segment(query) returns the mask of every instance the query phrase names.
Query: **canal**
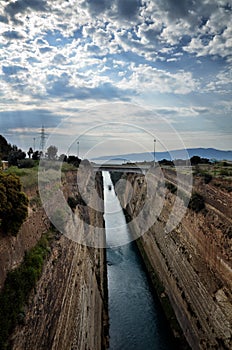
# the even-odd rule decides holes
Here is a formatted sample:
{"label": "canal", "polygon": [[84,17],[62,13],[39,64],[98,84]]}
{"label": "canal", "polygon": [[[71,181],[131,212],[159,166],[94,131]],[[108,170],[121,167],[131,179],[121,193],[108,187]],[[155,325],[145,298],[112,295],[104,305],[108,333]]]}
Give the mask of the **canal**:
{"label": "canal", "polygon": [[174,340],[158,300],[153,294],[151,288],[145,269],[135,242],[124,244],[130,240],[130,233],[127,227],[124,215],[114,189],[109,172],[103,172],[104,185],[105,217],[107,247],[107,258],[109,305],[109,309],[110,327],[109,331],[110,339],[110,350],[163,350],[174,349]]}

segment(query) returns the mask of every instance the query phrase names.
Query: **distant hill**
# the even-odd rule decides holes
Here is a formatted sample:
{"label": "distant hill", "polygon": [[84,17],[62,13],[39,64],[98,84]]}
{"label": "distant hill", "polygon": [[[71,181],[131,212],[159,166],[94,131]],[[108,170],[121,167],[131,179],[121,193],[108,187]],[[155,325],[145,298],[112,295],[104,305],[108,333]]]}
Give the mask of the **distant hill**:
{"label": "distant hill", "polygon": [[[156,161],[159,161],[163,159],[171,160],[178,159],[183,159],[190,158],[193,156],[199,156],[203,158],[213,159],[220,160],[227,160],[232,161],[232,151],[228,151],[220,150],[212,148],[191,148],[184,150],[173,150],[169,152],[156,152]],[[128,161],[136,162],[137,161],[151,161],[153,156],[153,152],[139,153],[125,154],[109,156],[104,156],[92,159],[95,161],[106,161],[110,160],[112,161],[119,158]],[[190,157],[186,157],[186,150],[189,156]]]}

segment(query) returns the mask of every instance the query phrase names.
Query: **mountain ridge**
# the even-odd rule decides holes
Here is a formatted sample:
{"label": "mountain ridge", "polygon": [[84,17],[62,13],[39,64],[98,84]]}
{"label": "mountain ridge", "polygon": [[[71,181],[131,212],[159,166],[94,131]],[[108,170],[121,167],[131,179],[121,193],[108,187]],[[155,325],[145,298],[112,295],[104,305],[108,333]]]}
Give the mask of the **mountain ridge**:
{"label": "mountain ridge", "polygon": [[[156,152],[155,157],[156,161],[159,161],[163,159],[171,160],[178,159],[188,159],[194,156],[199,156],[203,158],[219,160],[227,160],[232,161],[232,150],[220,150],[212,148],[188,148],[187,150],[183,149],[175,150],[160,152]],[[143,153],[133,153],[104,156],[93,158],[94,161],[99,160],[106,160],[104,161],[113,160],[136,161],[152,161],[153,159],[154,152],[145,152]]]}

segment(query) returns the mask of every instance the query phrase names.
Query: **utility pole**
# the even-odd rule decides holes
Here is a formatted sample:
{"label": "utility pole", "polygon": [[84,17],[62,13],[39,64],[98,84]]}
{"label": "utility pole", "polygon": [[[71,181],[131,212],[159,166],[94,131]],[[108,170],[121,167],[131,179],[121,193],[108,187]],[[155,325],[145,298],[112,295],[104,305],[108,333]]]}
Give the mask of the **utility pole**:
{"label": "utility pole", "polygon": [[156,139],[154,139],[154,160],[153,161],[155,167],[155,149],[156,143]]}
{"label": "utility pole", "polygon": [[79,141],[77,141],[77,156],[79,159]]}
{"label": "utility pole", "polygon": [[43,125],[42,126],[41,130],[39,134],[40,134],[40,149],[42,152],[42,156],[44,155],[45,141],[45,140],[47,136],[46,132],[45,134],[45,129]]}
{"label": "utility pole", "polygon": [[34,136],[33,141],[33,150],[35,153],[35,142],[36,138]]}

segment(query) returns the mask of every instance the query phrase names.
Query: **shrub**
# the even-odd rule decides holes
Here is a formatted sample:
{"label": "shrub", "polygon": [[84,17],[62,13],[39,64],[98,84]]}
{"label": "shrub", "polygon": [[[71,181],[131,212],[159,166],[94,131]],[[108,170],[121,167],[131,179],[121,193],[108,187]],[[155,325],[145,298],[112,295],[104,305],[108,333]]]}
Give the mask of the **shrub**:
{"label": "shrub", "polygon": [[25,219],[26,219],[27,215],[28,200],[25,194],[21,192],[21,184],[19,179],[17,176],[10,174],[6,174],[0,173],[0,226],[4,233],[15,235],[18,233],[20,227]]}
{"label": "shrub", "polygon": [[35,164],[33,160],[31,159],[25,159],[23,160],[19,160],[18,163],[18,167],[21,168],[33,168]]}
{"label": "shrub", "polygon": [[73,197],[68,197],[68,198],[67,202],[71,209],[74,210],[76,208],[77,204],[77,202],[75,198]]}
{"label": "shrub", "polygon": [[84,200],[81,195],[77,195],[79,196],[74,197],[76,198],[72,197],[68,197],[68,201],[67,199],[68,204],[72,210],[73,212],[77,205],[79,205],[86,206],[86,202]]}
{"label": "shrub", "polygon": [[171,183],[166,181],[165,183],[165,187],[172,193],[175,194],[177,191],[177,187],[173,184]]}
{"label": "shrub", "polygon": [[212,179],[212,175],[208,173],[204,173],[203,175],[204,183],[206,184],[210,183],[210,182]]}
{"label": "shrub", "polygon": [[232,175],[232,171],[231,171],[228,169],[221,169],[219,173],[220,173],[221,176],[231,176]]}
{"label": "shrub", "polygon": [[205,208],[205,202],[203,197],[199,194],[195,192],[196,193],[193,193],[188,205],[189,209],[190,209],[196,212],[199,212]]}

